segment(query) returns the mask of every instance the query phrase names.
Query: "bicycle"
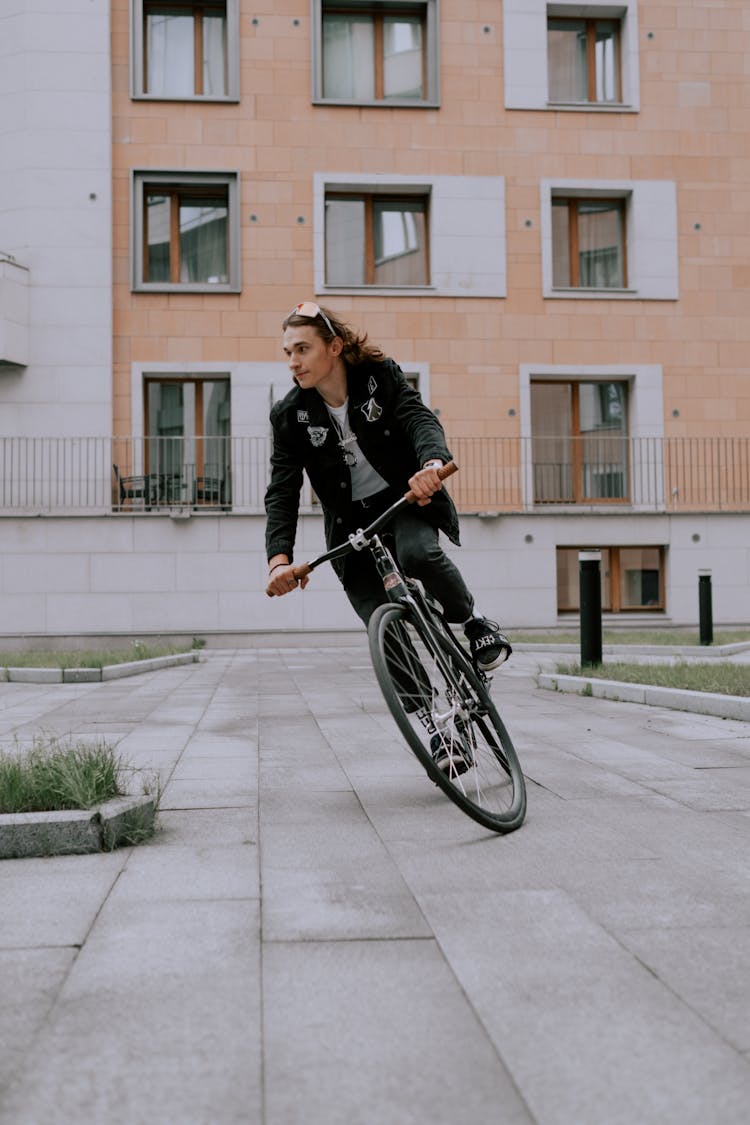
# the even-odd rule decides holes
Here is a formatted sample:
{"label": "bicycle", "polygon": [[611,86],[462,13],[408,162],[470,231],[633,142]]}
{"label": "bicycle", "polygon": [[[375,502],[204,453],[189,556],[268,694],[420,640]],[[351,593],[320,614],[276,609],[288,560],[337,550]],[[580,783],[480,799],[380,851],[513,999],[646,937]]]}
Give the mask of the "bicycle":
{"label": "bicycle", "polygon": [[[490,696],[488,686],[491,678],[475,664],[452,630],[437,602],[414,580],[404,575],[380,534],[399,510],[417,498],[408,491],[368,526],[349,535],[348,540],[312,560],[292,568],[298,582],[322,564],[354,551],[370,550],[389,600],[374,610],[368,625],[369,648],[375,674],[387,705],[404,738],[432,781],[467,815],[486,828],[504,835],[522,826],[526,811],[525,781],[511,738]],[[442,480],[458,470],[454,461],[437,470]]]}

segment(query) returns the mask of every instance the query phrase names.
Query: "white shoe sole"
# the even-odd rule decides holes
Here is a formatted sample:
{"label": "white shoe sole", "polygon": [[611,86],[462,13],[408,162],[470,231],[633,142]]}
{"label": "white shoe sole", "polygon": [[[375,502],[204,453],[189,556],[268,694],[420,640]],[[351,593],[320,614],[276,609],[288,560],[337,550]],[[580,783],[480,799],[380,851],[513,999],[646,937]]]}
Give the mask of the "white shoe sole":
{"label": "white shoe sole", "polygon": [[508,660],[512,650],[510,650],[503,648],[500,655],[491,663],[484,663],[478,659],[476,662],[478,667],[483,671],[490,671],[495,669],[503,664]]}

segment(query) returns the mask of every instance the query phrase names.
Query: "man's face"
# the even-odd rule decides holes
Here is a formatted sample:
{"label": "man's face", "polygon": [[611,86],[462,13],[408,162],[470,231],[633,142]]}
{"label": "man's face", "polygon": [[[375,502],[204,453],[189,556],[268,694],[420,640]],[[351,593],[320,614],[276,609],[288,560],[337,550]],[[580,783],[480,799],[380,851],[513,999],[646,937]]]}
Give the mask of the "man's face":
{"label": "man's face", "polygon": [[332,375],[341,351],[341,341],[337,336],[329,343],[324,341],[312,325],[289,325],[283,333],[283,349],[287,357],[290,370],[293,378],[302,389],[313,389]]}

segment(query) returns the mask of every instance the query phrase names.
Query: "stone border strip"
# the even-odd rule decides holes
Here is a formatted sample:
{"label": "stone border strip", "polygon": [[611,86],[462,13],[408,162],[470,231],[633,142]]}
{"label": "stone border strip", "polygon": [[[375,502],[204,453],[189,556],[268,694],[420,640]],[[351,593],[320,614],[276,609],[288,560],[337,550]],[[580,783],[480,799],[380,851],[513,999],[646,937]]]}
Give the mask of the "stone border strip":
{"label": "stone border strip", "polygon": [[16,667],[0,668],[0,681],[6,681],[26,683],[77,683],[100,682],[121,678],[173,666],[196,662],[201,658],[198,649],[187,652],[105,666],[98,668],[53,668]]}
{"label": "stone border strip", "polygon": [[119,846],[136,844],[154,833],[158,798],[151,794],[116,798],[92,809],[11,814],[0,814],[0,859],[23,858],[89,853],[107,851]]}
{"label": "stone border strip", "polygon": [[713,693],[692,691],[581,676],[561,675],[541,673],[536,681],[541,688],[611,700],[637,703],[750,722],[750,698]]}
{"label": "stone border strip", "polygon": [[[690,645],[621,644],[613,643],[602,645],[603,656],[626,656],[630,658],[637,655],[676,657],[697,662],[723,659],[750,650],[750,642],[744,641],[717,645],[706,646]],[[580,643],[554,643],[518,642],[513,645],[514,651],[531,653],[574,654],[579,655],[581,650]]]}

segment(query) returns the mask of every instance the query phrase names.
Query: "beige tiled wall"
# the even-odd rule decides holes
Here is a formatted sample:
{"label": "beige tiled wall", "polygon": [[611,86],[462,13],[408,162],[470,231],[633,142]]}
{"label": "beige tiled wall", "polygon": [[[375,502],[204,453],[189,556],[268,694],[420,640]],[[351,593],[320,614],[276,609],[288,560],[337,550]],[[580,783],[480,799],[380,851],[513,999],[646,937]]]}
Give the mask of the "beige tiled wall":
{"label": "beige tiled wall", "polygon": [[[296,301],[313,294],[313,177],[316,172],[386,173],[504,177],[506,198],[507,298],[334,296],[329,304],[360,325],[401,362],[430,363],[432,400],[451,434],[517,434],[520,364],[662,365],[665,435],[744,435],[750,432],[750,88],[745,68],[750,52],[750,11],[747,1],[644,0],[639,5],[640,112],[604,113],[504,110],[502,8],[498,0],[441,0],[441,109],[433,110],[313,106],[310,94],[310,6],[308,0],[270,0],[240,7],[241,102],[235,105],[132,101],[130,94],[128,0],[113,0],[114,427],[120,434],[131,430],[131,362],[266,362],[280,359],[280,318]],[[657,180],[677,183],[678,301],[542,299],[539,182],[549,177],[601,180]],[[137,294],[130,291],[130,169],[239,170],[241,181],[242,292],[238,294]]]}

